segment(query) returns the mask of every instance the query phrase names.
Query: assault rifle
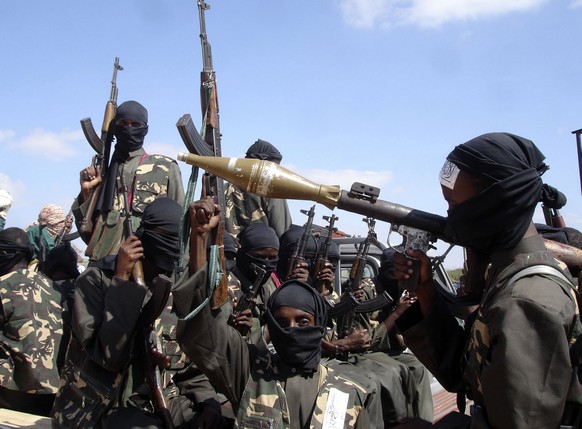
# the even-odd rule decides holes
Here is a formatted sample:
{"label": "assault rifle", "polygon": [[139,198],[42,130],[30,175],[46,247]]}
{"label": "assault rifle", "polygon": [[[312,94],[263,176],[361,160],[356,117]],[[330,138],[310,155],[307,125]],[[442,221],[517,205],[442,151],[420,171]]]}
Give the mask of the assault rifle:
{"label": "assault rifle", "polygon": [[155,321],[159,316],[165,307],[174,281],[163,275],[158,275],[153,282],[152,293],[151,297],[142,309],[139,326],[142,328],[137,334],[141,333],[140,341],[145,365],[145,377],[151,393],[155,412],[162,421],[165,429],[173,429],[174,427],[171,414],[165,398],[161,373],[161,369],[169,369],[171,366],[171,358],[162,352],[159,338],[154,328]]}
{"label": "assault rifle", "polygon": [[314,217],[315,213],[315,205],[313,205],[309,211],[301,209],[301,213],[308,215],[308,219],[304,227],[304,231],[301,237],[297,241],[294,251],[292,255],[289,259],[288,264],[287,276],[294,270],[296,269],[299,263],[305,261],[305,252],[309,238],[311,235],[311,231]]}
{"label": "assault rifle", "polygon": [[[184,143],[191,153],[207,156],[221,157],[221,136],[219,122],[219,112],[215,72],[213,68],[211,46],[207,38],[205,20],[205,11],[211,8],[204,0],[197,0],[199,14],[200,36],[202,52],[202,70],[200,76],[201,83],[200,87],[201,107],[203,120],[202,133],[198,133],[189,114],[185,114],[178,120],[176,125]],[[219,248],[220,261],[223,274],[219,284],[212,295],[211,308],[216,309],[223,305],[228,299],[228,287],[223,244],[222,240],[224,229],[226,207],[224,185],[222,178],[212,174],[207,174],[205,178],[205,193],[213,197],[216,204],[220,206],[220,218],[219,223],[212,235],[212,242]]]}
{"label": "assault rifle", "polygon": [[369,313],[380,309],[390,304],[394,301],[386,291],[372,299],[360,302],[354,297],[353,293],[357,291],[362,281],[366,266],[369,249],[372,244],[379,247],[377,236],[374,230],[375,224],[375,220],[371,218],[365,218],[362,220],[368,224],[368,233],[365,240],[360,243],[356,257],[353,262],[345,291],[340,302],[331,308],[328,313],[332,317],[338,317],[338,337],[341,339],[349,336],[353,329],[356,314]]}
{"label": "assault rifle", "polygon": [[64,241],[64,242],[68,242],[73,240],[79,237],[79,235],[78,231],[76,232],[71,233],[67,233],[67,220],[72,218],[73,214],[72,207],[69,212],[65,218],[65,224],[55,239],[55,247],[59,245]]}
{"label": "assault rifle", "polygon": [[[103,180],[106,176],[106,172],[109,160],[113,135],[110,131],[110,126],[111,122],[115,116],[117,105],[118,90],[116,85],[117,71],[124,69],[119,64],[119,58],[115,56],[113,75],[111,83],[110,97],[106,104],[100,138],[96,133],[90,117],[85,118],[80,121],[83,132],[91,147],[95,150],[96,154],[93,158],[92,165],[95,169],[96,173],[101,175]],[[96,205],[99,199],[102,187],[100,183],[93,191],[90,197],[85,215],[78,228],[79,232],[87,243],[92,233],[93,227],[93,218]]]}
{"label": "assault rifle", "polygon": [[332,216],[323,216],[323,219],[329,222],[328,227],[328,233],[324,242],[321,248],[318,252],[315,262],[313,277],[315,280],[315,289],[322,293],[324,286],[321,281],[317,280],[318,275],[326,266],[329,262],[329,250],[332,240],[333,233],[335,221],[339,219],[338,217],[332,214]]}
{"label": "assault rifle", "polygon": [[[154,324],[166,305],[173,282],[167,276],[159,275],[154,279],[154,283],[150,291],[151,295],[148,301],[142,309],[138,326],[142,329],[138,333],[145,365],[145,377],[151,392],[155,412],[161,419],[166,429],[173,429],[174,427],[170,411],[166,402],[163,390],[164,389],[160,369],[168,369],[171,364],[171,359],[160,351],[160,342],[154,328]],[[120,183],[124,199],[123,215],[124,219],[124,235],[126,239],[133,235],[130,204],[128,196],[128,189],[121,175]],[[146,286],[142,263],[139,259],[134,266],[132,274],[133,280],[140,285]]]}
{"label": "assault rifle", "polygon": [[[234,327],[234,319],[242,312],[248,309],[253,309],[255,305],[255,299],[258,295],[261,289],[266,276],[267,276],[266,270],[256,264],[251,263],[251,267],[256,274],[255,280],[249,290],[240,297],[227,323]],[[249,329],[245,326],[244,328],[237,328],[243,336],[247,334]]]}

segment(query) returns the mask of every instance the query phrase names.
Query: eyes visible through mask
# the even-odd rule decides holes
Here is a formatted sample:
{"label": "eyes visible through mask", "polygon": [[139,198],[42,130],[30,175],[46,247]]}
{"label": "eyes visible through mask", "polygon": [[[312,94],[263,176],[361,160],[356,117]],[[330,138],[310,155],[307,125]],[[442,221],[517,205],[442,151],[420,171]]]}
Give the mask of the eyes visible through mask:
{"label": "eyes visible through mask", "polygon": [[273,316],[275,320],[280,327],[284,329],[289,328],[311,326],[315,326],[315,320],[313,315],[307,312],[292,307],[286,306],[282,306],[273,311]]}
{"label": "eyes visible through mask", "polygon": [[144,128],[145,126],[144,124],[127,119],[120,119],[115,122],[116,127],[117,126],[124,126],[136,128]]}

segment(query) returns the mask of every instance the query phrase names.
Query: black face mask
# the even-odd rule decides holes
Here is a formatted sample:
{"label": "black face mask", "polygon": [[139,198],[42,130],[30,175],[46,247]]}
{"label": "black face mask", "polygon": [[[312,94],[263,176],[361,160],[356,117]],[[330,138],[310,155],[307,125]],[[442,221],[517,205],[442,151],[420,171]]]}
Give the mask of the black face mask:
{"label": "black face mask", "polygon": [[114,132],[116,139],[116,148],[120,151],[128,153],[140,149],[143,145],[144,139],[148,132],[148,126],[142,127],[125,126],[115,125]]}
{"label": "black face mask", "polygon": [[[521,240],[530,224],[541,189],[542,184],[541,180],[533,180],[537,177],[532,173],[527,171],[515,175],[510,179],[491,185],[476,196],[450,209],[445,227],[445,234],[454,237],[457,244],[471,249],[482,254],[489,255],[494,252],[513,248]],[[511,187],[505,184],[511,179]]]}
{"label": "black face mask", "polygon": [[249,281],[254,282],[256,274],[252,268],[252,264],[254,264],[265,270],[266,274],[264,279],[263,284],[267,281],[271,274],[276,270],[277,266],[278,258],[270,259],[257,258],[242,250],[237,253],[236,262],[236,266]]}
{"label": "black face mask", "polygon": [[[288,366],[295,368],[301,373],[311,373],[316,370],[319,364],[321,355],[321,346],[325,331],[324,327],[327,320],[327,311],[325,301],[310,285],[292,280],[283,284],[272,293],[267,304],[267,309],[264,315],[269,328],[269,333],[274,347],[281,361]],[[286,306],[291,307],[314,315],[314,326],[283,327],[279,325],[273,314],[279,308]]]}
{"label": "black face mask", "polygon": [[274,347],[281,360],[290,367],[300,368],[307,373],[314,371],[319,363],[321,354],[321,346],[325,331],[323,327],[319,326],[313,326],[282,328],[278,324],[272,317],[271,313],[266,313],[268,322],[270,336]]}

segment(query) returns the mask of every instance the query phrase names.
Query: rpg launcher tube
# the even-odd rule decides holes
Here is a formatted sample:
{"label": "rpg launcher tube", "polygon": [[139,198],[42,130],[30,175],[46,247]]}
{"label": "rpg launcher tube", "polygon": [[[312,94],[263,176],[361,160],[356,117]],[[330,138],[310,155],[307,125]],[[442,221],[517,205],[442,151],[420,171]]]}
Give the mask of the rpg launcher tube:
{"label": "rpg launcher tube", "polygon": [[448,242],[454,242],[453,238],[444,236],[444,230],[446,218],[431,213],[425,212],[375,198],[370,198],[357,192],[340,190],[339,186],[322,185],[313,182],[275,163],[268,161],[243,158],[233,158],[200,156],[189,153],[179,153],[177,159],[199,167],[233,184],[250,193],[265,197],[315,201],[332,210],[336,208],[360,214],[393,224],[405,225],[426,231]]}

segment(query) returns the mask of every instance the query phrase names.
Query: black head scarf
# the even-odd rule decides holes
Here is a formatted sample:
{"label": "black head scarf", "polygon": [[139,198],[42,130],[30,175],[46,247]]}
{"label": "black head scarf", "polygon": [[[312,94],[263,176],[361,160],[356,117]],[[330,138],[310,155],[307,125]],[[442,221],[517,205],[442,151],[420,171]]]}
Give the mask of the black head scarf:
{"label": "black head scarf", "polygon": [[256,276],[251,264],[257,265],[266,270],[265,282],[269,275],[276,270],[278,258],[272,259],[266,259],[254,256],[250,254],[253,250],[269,248],[279,249],[279,239],[274,229],[262,222],[251,222],[238,236],[240,247],[237,253],[236,262],[237,267],[250,281],[254,281]]}
{"label": "black head scarf", "polygon": [[144,211],[142,216],[140,225],[135,234],[141,240],[144,250],[145,259],[156,266],[161,270],[168,273],[172,273],[179,259],[180,242],[179,244],[179,226],[182,208],[177,202],[167,197],[159,197],[147,206]]}
{"label": "black head scarf", "polygon": [[[137,150],[143,146],[144,139],[148,132],[148,113],[145,107],[136,101],[131,100],[125,102],[118,106],[115,117],[112,121],[111,127],[116,139],[115,151],[119,154],[127,156],[128,153]],[[140,127],[121,125],[116,125],[116,121],[127,120],[143,125]]]}
{"label": "black head scarf", "polygon": [[[114,135],[116,140],[115,149],[108,167],[107,172],[103,186],[103,190],[100,195],[97,205],[97,212],[108,212],[112,208],[119,165],[126,161],[130,153],[139,149],[143,146],[144,139],[148,131],[147,120],[148,122],[148,112],[140,103],[131,100],[125,102],[118,106],[116,113],[109,126],[109,133]],[[138,127],[123,125],[115,125],[118,120],[129,120],[143,125],[143,127]]]}
{"label": "black head scarf", "polygon": [[[281,279],[285,279],[288,275],[289,263],[290,258],[292,257],[297,246],[305,230],[305,227],[295,225],[291,225],[289,229],[281,236],[280,241],[279,259],[277,267],[277,274]],[[316,237],[310,234],[306,244],[305,253],[316,254],[318,249],[318,241]],[[311,263],[314,261],[306,261]]]}
{"label": "black head scarf", "polygon": [[263,160],[274,161],[282,161],[282,156],[278,149],[270,143],[266,141],[259,139],[252,145],[248,149],[245,157],[247,158]]}
{"label": "black head scarf", "polygon": [[0,231],[0,277],[10,272],[14,265],[23,260],[24,260],[28,263],[33,259],[34,248],[25,232],[21,228],[11,227]]}
{"label": "black head scarf", "polygon": [[[309,285],[295,280],[292,280],[284,283],[270,295],[265,314],[271,340],[280,359],[287,365],[298,370],[301,374],[311,373],[317,369],[321,355],[321,346],[325,331],[325,326],[327,319],[327,308],[323,297]],[[273,315],[276,310],[283,306],[292,307],[314,315],[315,326],[283,328],[278,324]]]}
{"label": "black head scarf", "polygon": [[69,243],[65,242],[60,244],[49,251],[45,263],[44,272],[51,280],[57,271],[60,271],[69,278],[76,279],[79,275],[78,267],[77,263],[78,255]]}
{"label": "black head scarf", "polygon": [[489,254],[495,251],[513,248],[522,238],[531,222],[537,203],[542,199],[543,187],[541,176],[549,167],[542,161],[546,158],[530,140],[507,133],[491,133],[482,135],[456,147],[446,159],[455,164],[460,170],[489,184],[485,189],[475,196],[449,210],[446,229],[457,241],[461,245],[482,253]]}

